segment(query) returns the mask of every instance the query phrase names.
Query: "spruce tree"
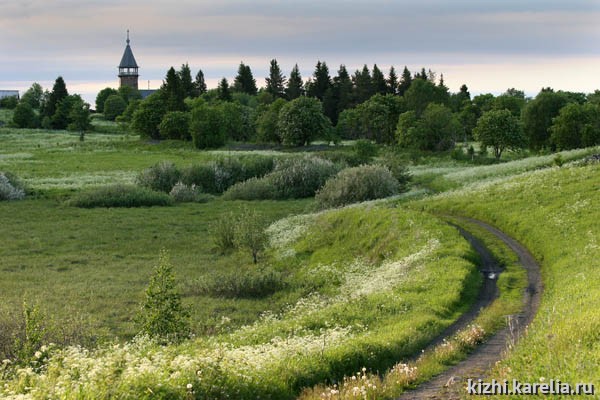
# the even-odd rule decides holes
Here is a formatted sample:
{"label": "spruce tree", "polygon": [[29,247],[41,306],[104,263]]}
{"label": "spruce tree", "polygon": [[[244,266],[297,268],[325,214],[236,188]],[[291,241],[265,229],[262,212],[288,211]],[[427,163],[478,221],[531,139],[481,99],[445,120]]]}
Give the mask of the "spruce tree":
{"label": "spruce tree", "polygon": [[288,81],[286,91],[285,89],[287,100],[293,100],[303,95],[304,95],[304,84],[297,64],[296,63],[290,74],[290,77]]}
{"label": "spruce tree", "polygon": [[232,97],[228,81],[225,77],[223,77],[218,86],[217,91],[217,98],[223,101],[231,101]]}
{"label": "spruce tree", "polygon": [[331,80],[328,67],[325,62],[318,61],[316,65],[315,70],[313,74],[313,79],[310,85],[307,85],[307,95],[311,97],[315,97],[322,101],[323,101],[325,95],[331,86]]}
{"label": "spruce tree", "polygon": [[255,79],[253,77],[250,67],[241,62],[238,69],[238,73],[234,81],[233,89],[237,92],[246,93],[253,96],[257,94],[257,88]]}
{"label": "spruce tree", "polygon": [[286,78],[282,73],[276,59],[270,60],[270,68],[269,77],[265,78],[266,84],[266,91],[271,94],[275,98],[285,98],[285,88]]}
{"label": "spruce tree", "polygon": [[168,71],[164,82],[161,88],[165,94],[166,98],[167,111],[185,111],[185,105],[184,100],[185,96],[181,81],[179,76],[172,66]]}
{"label": "spruce tree", "polygon": [[182,65],[180,70],[178,73],[184,95],[184,97],[194,97],[194,85],[192,80],[191,71],[187,63]]}
{"label": "spruce tree", "polygon": [[196,75],[194,85],[195,97],[201,96],[207,92],[207,87],[204,76],[203,71],[200,69]]}
{"label": "spruce tree", "polygon": [[399,83],[397,74],[395,70],[394,66],[391,66],[386,83],[387,83],[387,93],[394,95],[398,94],[398,89]]}
{"label": "spruce tree", "polygon": [[58,105],[62,100],[68,96],[68,92],[64,81],[61,75],[55,81],[52,91],[48,97],[48,99],[44,106],[43,114],[48,117],[52,118],[56,112]]}
{"label": "spruce tree", "polygon": [[375,63],[374,65],[372,75],[372,86],[374,94],[380,94],[384,95],[387,94],[387,83],[384,75]]}
{"label": "spruce tree", "polygon": [[400,82],[398,86],[398,95],[403,96],[408,89],[410,88],[412,81],[412,77],[411,73],[405,65]]}
{"label": "spruce tree", "polygon": [[363,67],[362,71],[356,71],[353,77],[354,88],[355,98],[355,104],[359,104],[367,100],[374,94],[371,75],[369,70],[366,64]]}

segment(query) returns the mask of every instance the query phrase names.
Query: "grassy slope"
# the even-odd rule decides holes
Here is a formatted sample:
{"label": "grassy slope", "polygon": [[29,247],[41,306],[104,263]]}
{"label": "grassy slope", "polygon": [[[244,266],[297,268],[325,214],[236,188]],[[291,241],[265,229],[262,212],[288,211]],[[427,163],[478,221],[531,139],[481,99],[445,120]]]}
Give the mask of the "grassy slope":
{"label": "grassy slope", "polygon": [[493,184],[482,185],[478,188],[447,193],[416,204],[420,208],[471,216],[490,222],[526,245],[541,263],[545,289],[539,311],[527,335],[495,372],[497,377],[532,382],[553,378],[572,383],[585,382],[600,384],[600,375],[597,367],[600,362],[600,292],[596,284],[600,279],[600,252],[598,222],[600,218],[600,166],[554,168],[532,172]]}

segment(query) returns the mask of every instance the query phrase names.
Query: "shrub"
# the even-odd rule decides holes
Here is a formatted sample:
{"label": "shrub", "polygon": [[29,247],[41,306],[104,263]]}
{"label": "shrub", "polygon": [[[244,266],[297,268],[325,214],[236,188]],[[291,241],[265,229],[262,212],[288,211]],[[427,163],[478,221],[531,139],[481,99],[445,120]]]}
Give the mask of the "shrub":
{"label": "shrub", "polygon": [[265,231],[267,225],[263,216],[253,210],[245,209],[242,213],[238,220],[235,228],[234,243],[239,248],[246,248],[251,252],[254,264],[258,263],[258,255],[265,248],[267,241],[267,235]]}
{"label": "shrub", "polygon": [[210,200],[213,196],[207,194],[201,193],[198,187],[193,184],[189,186],[182,183],[183,182],[178,182],[172,189],[169,194],[172,199],[176,202],[180,203],[187,202],[206,202]]}
{"label": "shrub", "polygon": [[163,118],[159,126],[159,130],[161,137],[171,139],[177,139],[190,140],[191,138],[189,131],[189,114],[185,112],[177,111],[168,112]]}
{"label": "shrub", "polygon": [[16,107],[13,114],[13,122],[16,127],[21,128],[34,128],[38,127],[39,123],[39,119],[35,112],[29,103],[25,102],[20,102]]}
{"label": "shrub", "polygon": [[117,94],[112,94],[106,99],[103,107],[105,119],[113,121],[125,111],[127,104],[121,96]]}
{"label": "shrub", "polygon": [[147,188],[131,185],[116,184],[102,187],[80,193],[70,200],[69,204],[73,206],[85,208],[104,207],[134,207],[157,206],[167,206],[172,204],[172,200],[167,194],[154,191]]}
{"label": "shrub", "polygon": [[203,104],[192,110],[190,120],[190,133],[195,147],[200,149],[220,147],[226,143],[226,136],[225,127],[222,123],[223,116],[220,108]]}
{"label": "shrub", "polygon": [[169,260],[168,253],[164,250],[160,252],[159,263],[155,268],[145,293],[145,297],[138,320],[140,327],[140,333],[147,335],[158,340],[163,343],[173,342],[177,342],[188,337],[190,332],[189,325],[189,311],[182,306],[181,297],[175,286],[175,280],[173,272],[173,268]]}
{"label": "shrub", "polygon": [[7,172],[0,172],[0,201],[9,200],[20,200],[24,198],[26,194],[24,185],[22,184],[16,176],[11,173]]}
{"label": "shrub", "polygon": [[324,186],[316,195],[316,199],[320,206],[325,207],[334,207],[364,201],[387,197],[398,193],[400,188],[398,181],[394,178],[388,168],[377,165],[362,165],[362,166],[350,168],[343,170],[334,177],[327,181]]}
{"label": "shrub", "polygon": [[140,185],[151,189],[157,191],[168,193],[172,190],[176,183],[180,181],[181,173],[172,162],[165,161],[161,161],[141,172],[136,178],[136,182]]}
{"label": "shrub", "polygon": [[254,177],[244,181],[234,184],[224,193],[223,198],[229,200],[259,200],[274,199],[278,198],[277,190],[269,178],[258,178]]}
{"label": "shrub", "polygon": [[216,297],[235,298],[261,298],[272,294],[280,290],[285,284],[283,277],[281,273],[269,267],[255,268],[240,271],[238,270],[230,272],[218,272],[205,277],[201,280],[194,282],[193,287],[194,292],[200,295],[208,295]]}
{"label": "shrub", "polygon": [[328,178],[334,175],[339,171],[339,167],[332,162],[321,158],[308,156],[300,158],[290,158],[278,161],[273,172],[266,176],[276,189],[278,198],[303,198],[313,196],[317,190],[323,186]]}
{"label": "shrub", "polygon": [[235,226],[237,223],[237,219],[233,213],[229,212],[220,216],[211,226],[212,238],[214,244],[216,248],[221,254],[225,254],[228,251],[235,248]]}

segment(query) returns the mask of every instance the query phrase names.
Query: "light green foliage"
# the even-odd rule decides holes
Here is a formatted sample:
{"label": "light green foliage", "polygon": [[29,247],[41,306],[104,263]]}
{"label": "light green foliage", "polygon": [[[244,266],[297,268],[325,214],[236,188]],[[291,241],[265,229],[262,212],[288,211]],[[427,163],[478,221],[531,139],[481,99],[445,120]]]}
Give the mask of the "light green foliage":
{"label": "light green foliage", "polygon": [[31,364],[35,367],[39,367],[40,358],[41,358],[39,350],[42,348],[47,333],[44,324],[45,317],[37,305],[28,305],[25,301],[23,304],[23,319],[24,323],[22,335],[16,336],[14,346],[16,359],[23,366]]}
{"label": "light green foliage", "polygon": [[286,103],[284,99],[279,98],[268,105],[264,111],[257,117],[257,139],[261,142],[267,142],[280,143],[281,139],[278,128],[278,124],[279,112]]}
{"label": "light green foliage", "polygon": [[175,285],[175,279],[172,266],[168,254],[165,250],[161,250],[158,264],[155,268],[152,275],[148,286],[145,292],[145,298],[141,307],[141,311],[138,320],[141,335],[147,335],[161,343],[177,342],[189,337],[189,311],[182,305],[181,296]]}
{"label": "light green foliage", "polygon": [[234,240],[236,247],[248,249],[252,255],[253,263],[257,265],[258,259],[258,254],[264,250],[267,242],[267,236],[265,230],[267,226],[267,223],[264,216],[251,209],[245,208],[241,213],[236,222]]}
{"label": "light green foliage", "polygon": [[235,248],[235,230],[237,222],[237,217],[232,211],[227,213],[223,213],[210,227],[212,241],[215,247],[222,255]]}
{"label": "light green foliage", "polygon": [[473,131],[474,138],[481,142],[481,147],[492,147],[494,152],[496,159],[500,158],[504,150],[516,150],[525,147],[526,143],[519,120],[506,108],[501,110],[492,110],[485,113],[480,117]]}
{"label": "light green foliage", "polygon": [[550,129],[551,133],[550,142],[561,150],[565,150],[583,147],[595,146],[600,144],[600,105],[590,103],[582,105],[577,103],[570,103],[563,107],[560,111],[557,117],[553,118],[553,123]]}
{"label": "light green foliage", "polygon": [[397,194],[400,189],[400,184],[392,175],[390,171],[385,167],[377,165],[363,165],[357,167],[349,168],[342,170],[335,176],[329,179],[321,189],[316,194],[315,198],[318,204],[322,207],[336,207],[358,202],[377,199],[391,196]]}
{"label": "light green foliage", "polygon": [[18,178],[14,175],[8,172],[0,172],[0,201],[9,200],[20,200],[25,198],[25,189],[23,185]]}
{"label": "light green foliage", "polygon": [[127,106],[126,102],[120,95],[116,94],[110,94],[106,99],[103,108],[104,115],[107,120],[113,121],[124,112]]}
{"label": "light green foliage", "polygon": [[176,139],[191,140],[189,129],[190,113],[179,111],[173,111],[171,112],[167,112],[163,118],[159,126],[159,130],[161,137],[169,139]]}
{"label": "light green foliage", "polygon": [[42,87],[38,82],[34,82],[30,88],[25,92],[21,98],[21,102],[26,102],[34,109],[40,110],[41,106],[44,99],[44,91]]}
{"label": "light green foliage", "polygon": [[108,208],[113,207],[139,207],[162,206],[168,206],[172,204],[171,198],[166,194],[154,191],[147,188],[133,185],[113,184],[114,185],[105,186],[80,192],[71,198],[68,203],[76,207],[87,208],[104,207]]}
{"label": "light green foliage", "polygon": [[77,96],[74,101],[68,116],[70,121],[67,127],[68,131],[75,131],[80,133],[80,141],[84,141],[84,133],[91,128],[89,104],[84,102],[81,98]]}
{"label": "light green foliage", "polygon": [[293,146],[302,146],[307,145],[314,140],[328,137],[332,128],[330,120],[323,114],[321,102],[315,98],[305,97],[300,97],[283,105],[279,113],[278,125],[278,129],[281,141],[284,145]]}
{"label": "light green foliage", "polygon": [[253,137],[254,137],[254,127],[252,115],[253,111],[250,107],[242,105],[236,102],[224,102],[218,106],[221,113],[221,124],[227,139],[238,141],[246,141]]}
{"label": "light green foliage", "polygon": [[197,202],[205,202],[210,200],[213,196],[206,194],[202,194],[197,186],[193,184],[191,185],[186,185],[181,182],[177,182],[173,187],[169,193],[169,195],[174,201],[178,203]]}
{"label": "light green foliage", "polygon": [[159,125],[167,111],[167,106],[165,96],[162,91],[158,91],[140,102],[131,118],[131,129],[142,137],[156,139],[160,139]]}

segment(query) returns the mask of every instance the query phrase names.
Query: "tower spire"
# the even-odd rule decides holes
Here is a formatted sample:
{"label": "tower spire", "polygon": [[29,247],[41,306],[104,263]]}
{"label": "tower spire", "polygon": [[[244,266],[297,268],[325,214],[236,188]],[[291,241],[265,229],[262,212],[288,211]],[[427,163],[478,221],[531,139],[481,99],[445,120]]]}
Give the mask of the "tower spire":
{"label": "tower spire", "polygon": [[127,29],[127,37],[126,42],[128,46],[130,44],[129,33],[129,29]]}

